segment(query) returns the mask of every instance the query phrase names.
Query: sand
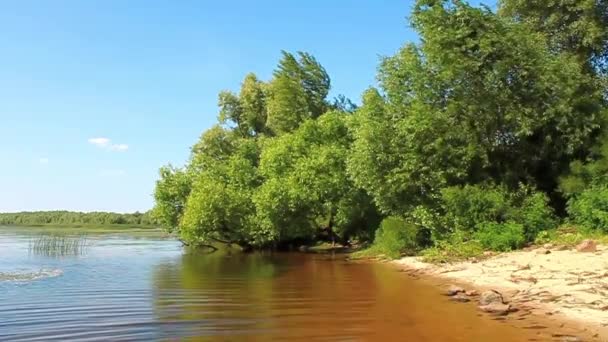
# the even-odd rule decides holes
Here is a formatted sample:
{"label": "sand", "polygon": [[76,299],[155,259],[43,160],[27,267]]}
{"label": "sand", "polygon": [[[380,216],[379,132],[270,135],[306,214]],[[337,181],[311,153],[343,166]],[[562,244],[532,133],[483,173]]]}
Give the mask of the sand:
{"label": "sand", "polygon": [[566,250],[550,248],[550,254],[544,254],[540,248],[500,254],[481,261],[471,261],[442,265],[435,265],[422,262],[419,257],[408,257],[395,261],[399,265],[414,272],[452,280],[458,284],[466,284],[479,290],[492,289],[502,292],[512,305],[524,308],[535,314],[550,316],[554,318],[573,320],[582,324],[602,340],[608,340],[608,247],[599,245],[596,252],[578,252],[574,249]]}

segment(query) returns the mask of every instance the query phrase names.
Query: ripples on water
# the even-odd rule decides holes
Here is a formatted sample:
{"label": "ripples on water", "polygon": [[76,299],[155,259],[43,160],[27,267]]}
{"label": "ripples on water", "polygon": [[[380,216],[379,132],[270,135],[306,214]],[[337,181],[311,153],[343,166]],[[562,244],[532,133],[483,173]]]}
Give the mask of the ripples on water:
{"label": "ripples on water", "polygon": [[435,288],[409,280],[389,266],[348,263],[339,256],[288,254],[240,254],[184,252],[178,242],[159,239],[138,239],[121,236],[89,237],[87,252],[61,255],[29,253],[29,237],[0,229],[0,341],[119,341],[136,340],[249,341],[294,340],[317,341],[519,341],[528,339],[521,330],[481,317],[470,307],[448,303]]}
{"label": "ripples on water", "polygon": [[44,279],[47,278],[59,276],[63,273],[61,269],[41,269],[37,271],[20,270],[11,272],[0,272],[0,282],[4,281],[9,282],[26,282]]}

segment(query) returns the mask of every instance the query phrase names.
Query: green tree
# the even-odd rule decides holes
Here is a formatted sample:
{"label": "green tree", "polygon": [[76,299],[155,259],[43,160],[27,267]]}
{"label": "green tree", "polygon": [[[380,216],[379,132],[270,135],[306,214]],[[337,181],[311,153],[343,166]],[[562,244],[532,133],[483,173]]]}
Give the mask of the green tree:
{"label": "green tree", "polygon": [[351,181],[346,171],[346,160],[352,140],[347,125],[350,118],[342,112],[329,112],[314,120],[305,121],[298,129],[293,132],[267,142],[261,155],[260,172],[266,180],[254,197],[260,223],[272,230],[277,231],[281,239],[304,238],[312,238],[322,230],[332,239],[338,239],[345,241],[350,237],[357,234],[357,230],[365,227],[366,220],[373,215],[373,208],[368,197]]}
{"label": "green tree", "polygon": [[297,52],[297,57],[289,52],[282,51],[283,56],[268,86],[267,112],[268,116],[267,125],[275,134],[283,134],[294,130],[306,119],[318,117],[328,109],[329,105],[326,99],[330,89],[330,79],[324,68],[309,54],[302,52]]}
{"label": "green tree", "polygon": [[178,227],[185,207],[186,201],[190,193],[191,187],[191,176],[186,171],[175,168],[169,165],[161,168],[159,172],[161,178],[157,181],[154,193],[154,197],[156,205],[153,210],[153,215],[159,222],[164,227],[171,232]]}
{"label": "green tree", "polygon": [[431,232],[440,249],[456,240],[462,248],[477,236],[487,248],[512,249],[557,224],[553,213],[563,214],[564,197],[572,198],[569,210],[582,221],[604,222],[604,203],[595,208],[590,204],[605,194],[606,149],[600,135],[607,118],[608,84],[606,74],[608,43],[607,6],[604,0],[553,0],[543,1],[501,0],[497,14],[485,6],[474,7],[461,0],[417,0],[410,21],[421,37],[419,44],[407,44],[394,55],[382,59],[378,71],[379,86],[365,91],[360,108],[341,95],[329,102],[330,80],[324,68],[310,54],[284,52],[270,80],[261,82],[253,73],[246,76],[238,92],[220,92],[218,124],[203,133],[192,149],[192,156],[184,169],[164,168],[157,186],[155,210],[164,224],[179,228],[182,238],[194,244],[207,244],[219,241],[257,247],[326,237],[345,241],[354,236],[370,239],[382,216],[399,218],[385,237],[392,247],[405,247],[402,242],[414,236],[428,237]]}
{"label": "green tree", "polygon": [[204,168],[200,168],[195,175],[185,207],[183,217],[179,224],[181,237],[185,242],[193,244],[209,244],[215,242],[235,243],[244,246],[265,243],[267,238],[256,236],[255,224],[251,219],[255,212],[251,198],[254,190],[259,184],[259,179],[257,175],[257,166],[259,153],[255,139],[238,138],[231,142],[230,154],[214,159],[207,159]]}
{"label": "green tree", "polygon": [[258,80],[254,74],[248,74],[243,82],[239,95],[244,119],[248,127],[253,135],[259,135],[266,132],[267,111],[266,104],[266,84]]}
{"label": "green tree", "polygon": [[570,165],[568,172],[560,178],[560,189],[566,197],[570,197],[578,195],[588,188],[596,186],[600,186],[608,184],[608,140],[604,134],[597,145],[593,146],[588,156],[583,160],[574,160]]}
{"label": "green tree", "polygon": [[267,114],[266,103],[265,84],[258,80],[255,74],[250,73],[245,78],[241,86],[240,93],[237,95],[229,91],[222,91],[219,95],[218,105],[220,109],[219,116],[220,123],[225,124],[234,128],[234,132],[238,134],[242,137],[255,136],[266,132],[266,126]]}
{"label": "green tree", "polygon": [[556,53],[550,49],[543,35],[530,30],[526,24],[504,19],[486,8],[474,8],[460,1],[417,1],[411,21],[422,37],[420,45],[406,45],[396,56],[384,58],[378,75],[384,96],[368,94],[357,115],[361,117],[350,168],[354,179],[370,193],[383,211],[391,214],[402,215],[418,205],[431,205],[436,202],[439,189],[448,186],[489,180],[516,188],[521,181],[548,192],[555,190],[557,177],[574,157],[588,149],[602,121],[603,99],[601,90],[572,55]]}
{"label": "green tree", "polygon": [[594,73],[600,69],[604,74],[607,70],[608,46],[608,1],[602,0],[500,0],[500,13],[505,17],[529,24],[533,29],[546,35],[553,50],[575,54],[583,63],[587,64],[589,72]]}

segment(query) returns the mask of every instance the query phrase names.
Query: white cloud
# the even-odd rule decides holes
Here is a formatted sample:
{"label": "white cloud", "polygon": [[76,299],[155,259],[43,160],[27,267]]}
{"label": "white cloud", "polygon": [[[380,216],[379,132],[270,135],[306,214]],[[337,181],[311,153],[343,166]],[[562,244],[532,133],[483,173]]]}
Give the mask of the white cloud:
{"label": "white cloud", "polygon": [[88,141],[89,143],[99,147],[105,147],[109,145],[110,141],[110,139],[102,137],[97,137],[99,138],[92,138],[88,139]]}
{"label": "white cloud", "polygon": [[127,144],[114,144],[110,146],[109,149],[113,151],[122,152],[127,151],[129,147]]}
{"label": "white cloud", "polygon": [[49,163],[49,159],[45,157],[41,157],[43,158],[39,158],[39,163],[45,165]]}
{"label": "white cloud", "polygon": [[103,137],[95,137],[97,138],[92,138],[88,139],[89,143],[98,147],[106,150],[120,152],[124,152],[128,150],[129,146],[126,144],[121,143],[119,144],[113,144],[111,143],[111,139]]}

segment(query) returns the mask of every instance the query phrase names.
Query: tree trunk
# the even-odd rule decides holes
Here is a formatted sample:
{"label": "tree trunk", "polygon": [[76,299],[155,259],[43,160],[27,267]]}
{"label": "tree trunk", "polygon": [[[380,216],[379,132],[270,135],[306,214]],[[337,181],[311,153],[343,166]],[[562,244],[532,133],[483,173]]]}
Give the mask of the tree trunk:
{"label": "tree trunk", "polygon": [[328,231],[328,235],[330,236],[332,248],[335,247],[335,239],[336,235],[333,230],[334,222],[334,216],[332,211],[330,214],[330,216],[327,229]]}

